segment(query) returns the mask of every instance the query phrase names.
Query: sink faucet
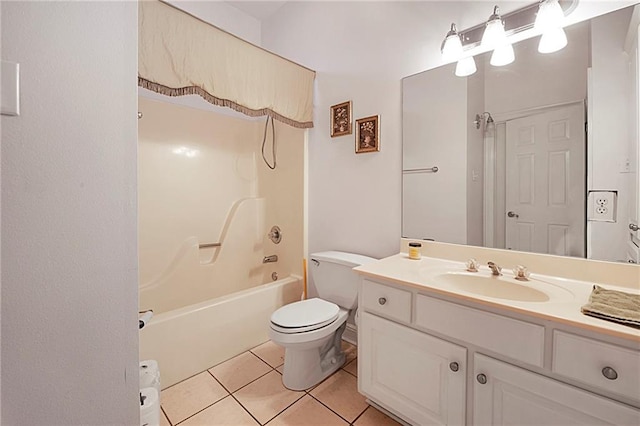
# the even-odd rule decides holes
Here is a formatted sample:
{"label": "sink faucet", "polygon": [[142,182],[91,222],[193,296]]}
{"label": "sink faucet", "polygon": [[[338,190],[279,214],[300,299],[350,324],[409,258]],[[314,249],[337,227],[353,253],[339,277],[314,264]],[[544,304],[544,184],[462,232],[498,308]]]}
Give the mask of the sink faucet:
{"label": "sink faucet", "polygon": [[278,261],[278,256],[276,255],[271,255],[263,258],[263,263],[273,263]]}
{"label": "sink faucet", "polygon": [[487,265],[488,265],[492,272],[492,275],[497,276],[503,275],[501,273],[501,270],[502,268],[493,262],[489,261]]}

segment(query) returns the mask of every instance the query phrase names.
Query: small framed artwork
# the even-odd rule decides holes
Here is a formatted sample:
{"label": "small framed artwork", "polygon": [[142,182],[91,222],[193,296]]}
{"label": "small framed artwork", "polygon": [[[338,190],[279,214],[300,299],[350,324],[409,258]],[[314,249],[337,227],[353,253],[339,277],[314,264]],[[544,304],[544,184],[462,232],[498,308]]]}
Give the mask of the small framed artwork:
{"label": "small framed artwork", "polygon": [[367,117],[356,120],[356,140],[355,153],[359,153],[376,152],[380,150],[380,138],[379,134],[380,126],[380,120],[378,115]]}
{"label": "small framed artwork", "polygon": [[331,137],[336,137],[351,134],[352,132],[352,104],[350,100],[336,105],[331,106],[330,110],[331,120]]}

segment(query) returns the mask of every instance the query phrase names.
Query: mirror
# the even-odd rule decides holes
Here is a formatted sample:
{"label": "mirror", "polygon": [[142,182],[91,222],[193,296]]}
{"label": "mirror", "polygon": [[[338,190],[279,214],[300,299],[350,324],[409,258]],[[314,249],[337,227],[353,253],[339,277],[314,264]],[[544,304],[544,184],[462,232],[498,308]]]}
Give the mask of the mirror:
{"label": "mirror", "polygon": [[563,50],[550,54],[537,53],[539,36],[514,44],[516,60],[507,66],[495,67],[489,64],[490,52],[475,57],[478,71],[467,78],[454,76],[455,63],[403,78],[403,237],[613,261],[636,261],[640,233],[632,229],[637,223],[640,209],[638,167],[638,11],[633,6],[566,27],[568,44]]}

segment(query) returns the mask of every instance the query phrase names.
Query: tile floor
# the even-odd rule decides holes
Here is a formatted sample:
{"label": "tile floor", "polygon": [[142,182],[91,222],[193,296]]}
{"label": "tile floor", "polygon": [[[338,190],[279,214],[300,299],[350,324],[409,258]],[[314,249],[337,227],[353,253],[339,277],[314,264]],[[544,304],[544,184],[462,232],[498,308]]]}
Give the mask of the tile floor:
{"label": "tile floor", "polygon": [[356,347],[343,341],[343,348],[348,356],[344,367],[311,390],[297,392],[286,389],[282,384],[281,377],[284,358],[284,349],[269,341],[263,344],[166,389],[161,392],[162,426],[225,425],[235,426],[246,425],[320,425],[324,426],[337,425],[375,426],[398,425],[394,420],[367,404],[364,397],[357,392],[357,368]]}

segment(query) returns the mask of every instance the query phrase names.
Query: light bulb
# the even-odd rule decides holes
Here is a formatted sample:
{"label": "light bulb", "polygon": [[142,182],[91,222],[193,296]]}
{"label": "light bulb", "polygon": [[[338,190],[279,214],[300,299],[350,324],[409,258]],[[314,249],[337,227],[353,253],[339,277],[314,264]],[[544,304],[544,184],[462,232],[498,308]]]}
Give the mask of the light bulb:
{"label": "light bulb", "polygon": [[504,24],[499,14],[499,10],[498,6],[494,6],[494,13],[489,18],[486,25],[481,42],[481,46],[492,49],[506,42],[506,34],[504,28]]}
{"label": "light bulb", "polygon": [[552,53],[560,50],[567,45],[567,38],[565,33],[562,28],[548,29],[541,37],[538,47],[538,51],[541,53]]}
{"label": "light bulb", "polygon": [[503,66],[509,64],[513,62],[515,58],[514,49],[510,43],[506,43],[499,46],[495,48],[493,52],[489,63],[493,66]]}
{"label": "light bulb", "polygon": [[477,70],[474,58],[471,56],[465,58],[459,59],[456,66],[455,75],[459,77],[465,77],[474,74]]}
{"label": "light bulb", "polygon": [[542,32],[542,36],[538,46],[539,53],[551,53],[563,49],[567,44],[567,40],[566,35],[562,27],[564,19],[564,13],[557,0],[545,0],[540,3],[538,13],[535,21],[534,28]]}
{"label": "light bulb", "polygon": [[454,35],[446,38],[442,52],[442,57],[443,61],[447,63],[457,61],[463,53],[463,49],[461,41],[458,35]]}
{"label": "light bulb", "polygon": [[549,29],[561,27],[564,20],[564,13],[557,0],[545,0],[540,3],[534,26],[534,28],[541,31],[545,31]]}
{"label": "light bulb", "polygon": [[451,30],[447,34],[443,43],[441,51],[442,51],[442,58],[445,63],[453,62],[458,60],[462,56],[463,48],[461,40],[456,30],[455,24],[451,23]]}

